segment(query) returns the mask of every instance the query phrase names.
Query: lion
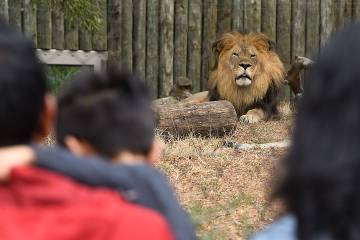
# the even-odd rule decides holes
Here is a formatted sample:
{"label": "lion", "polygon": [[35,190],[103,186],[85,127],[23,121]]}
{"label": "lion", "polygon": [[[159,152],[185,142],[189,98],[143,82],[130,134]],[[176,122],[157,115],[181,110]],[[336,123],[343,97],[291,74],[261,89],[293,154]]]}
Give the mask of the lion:
{"label": "lion", "polygon": [[209,79],[209,91],[197,93],[184,100],[185,103],[199,103],[207,101],[227,100],[233,104],[237,112],[241,122],[249,123],[253,123],[272,118],[278,115],[277,105],[281,87],[286,82],[284,81],[285,71],[284,66],[276,52],[274,51],[272,43],[267,36],[261,33],[255,33],[243,34],[239,32],[224,33],[213,45],[212,48],[216,56],[216,60],[215,65],[210,74]]}

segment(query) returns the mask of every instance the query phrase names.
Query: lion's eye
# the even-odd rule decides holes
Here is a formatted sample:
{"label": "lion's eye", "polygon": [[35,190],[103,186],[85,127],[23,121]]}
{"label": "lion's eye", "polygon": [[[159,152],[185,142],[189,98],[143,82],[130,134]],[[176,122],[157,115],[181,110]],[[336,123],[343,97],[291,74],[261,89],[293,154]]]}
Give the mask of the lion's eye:
{"label": "lion's eye", "polygon": [[252,55],[249,57],[254,58],[257,56],[255,54],[250,54]]}
{"label": "lion's eye", "polygon": [[237,54],[239,53],[234,52],[232,55],[236,57],[240,56]]}

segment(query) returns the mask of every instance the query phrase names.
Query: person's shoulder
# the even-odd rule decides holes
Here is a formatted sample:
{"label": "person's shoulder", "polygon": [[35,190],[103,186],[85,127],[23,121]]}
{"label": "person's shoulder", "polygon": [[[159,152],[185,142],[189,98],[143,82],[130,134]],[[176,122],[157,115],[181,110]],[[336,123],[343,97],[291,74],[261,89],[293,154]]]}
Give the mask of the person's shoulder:
{"label": "person's shoulder", "polygon": [[[169,225],[163,216],[156,212],[150,209],[141,206],[126,202],[122,202],[116,206],[112,206],[106,205],[104,212],[110,211],[108,216],[108,220],[112,221],[113,229],[115,232],[114,236],[119,237],[119,239],[158,239],[162,240],[173,239],[173,235],[170,229]],[[107,215],[106,213],[103,214]]]}
{"label": "person's shoulder", "polygon": [[268,240],[272,239],[287,240],[296,240],[296,231],[297,223],[296,218],[292,215],[289,214],[282,217],[268,226],[262,231],[256,234],[249,239],[252,240]]}

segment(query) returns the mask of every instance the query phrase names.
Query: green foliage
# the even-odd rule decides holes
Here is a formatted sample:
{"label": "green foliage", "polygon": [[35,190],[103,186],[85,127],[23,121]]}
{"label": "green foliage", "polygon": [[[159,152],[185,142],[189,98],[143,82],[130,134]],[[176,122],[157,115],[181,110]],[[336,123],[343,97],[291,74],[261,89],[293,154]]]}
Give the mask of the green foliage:
{"label": "green foliage", "polygon": [[47,68],[48,87],[54,94],[58,94],[60,91],[64,83],[70,80],[73,75],[79,71],[81,67],[73,66],[68,66],[52,65],[48,65]]}
{"label": "green foliage", "polygon": [[78,23],[80,27],[90,31],[93,31],[98,29],[102,23],[101,12],[99,5],[98,0],[32,0],[32,4],[48,4],[51,10],[58,11],[63,11],[66,19],[71,23],[69,24],[74,24]]}

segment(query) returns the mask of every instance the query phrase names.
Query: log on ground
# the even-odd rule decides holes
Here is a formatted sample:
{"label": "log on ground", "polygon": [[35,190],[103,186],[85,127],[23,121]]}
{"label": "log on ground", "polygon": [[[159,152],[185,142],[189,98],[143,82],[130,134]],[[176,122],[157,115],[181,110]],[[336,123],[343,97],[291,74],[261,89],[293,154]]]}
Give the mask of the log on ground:
{"label": "log on ground", "polygon": [[207,102],[199,104],[176,104],[167,106],[154,104],[154,108],[157,118],[157,128],[162,135],[169,136],[181,137],[189,135],[208,137],[215,136],[213,137],[223,136],[231,133],[235,130],[237,122],[237,114],[232,104],[227,101],[215,101],[211,102]]}

